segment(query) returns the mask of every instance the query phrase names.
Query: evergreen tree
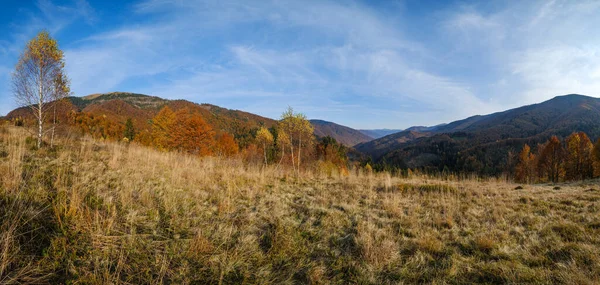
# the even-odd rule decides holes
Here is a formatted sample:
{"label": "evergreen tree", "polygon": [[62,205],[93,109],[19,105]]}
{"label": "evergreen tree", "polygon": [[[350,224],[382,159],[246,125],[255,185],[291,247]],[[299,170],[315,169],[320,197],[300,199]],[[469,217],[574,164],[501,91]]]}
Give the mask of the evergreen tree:
{"label": "evergreen tree", "polygon": [[128,139],[130,142],[134,140],[136,133],[135,135],[135,131],[132,120],[131,118],[128,118],[125,125],[124,138]]}

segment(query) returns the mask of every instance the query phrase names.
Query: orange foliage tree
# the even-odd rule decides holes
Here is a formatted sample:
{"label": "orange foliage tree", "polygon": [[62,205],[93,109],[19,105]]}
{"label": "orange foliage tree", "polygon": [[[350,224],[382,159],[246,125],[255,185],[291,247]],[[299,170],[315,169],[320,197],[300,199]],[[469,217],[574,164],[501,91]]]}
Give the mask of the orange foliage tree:
{"label": "orange foliage tree", "polygon": [[104,115],[96,115],[85,113],[77,113],[73,112],[70,116],[70,120],[72,125],[79,129],[82,134],[89,134],[93,137],[99,139],[121,139],[125,128],[123,125],[108,118]]}
{"label": "orange foliage tree", "polygon": [[164,151],[169,150],[170,146],[170,135],[171,129],[176,119],[175,114],[167,105],[159,111],[159,112],[152,120],[152,145],[158,149]]}
{"label": "orange foliage tree", "polygon": [[590,139],[584,132],[572,133],[566,140],[565,178],[568,180],[581,180],[588,179],[593,177],[593,164],[592,155],[593,145]]}
{"label": "orange foliage tree", "polygon": [[231,157],[235,155],[239,152],[239,148],[236,142],[235,141],[233,136],[227,133],[223,133],[218,139],[217,144],[217,148],[218,154],[227,157]]}
{"label": "orange foliage tree", "polygon": [[152,146],[153,144],[153,136],[151,131],[147,129],[145,129],[136,134],[135,138],[135,142],[145,146]]}
{"label": "orange foliage tree", "polygon": [[[159,150],[168,151],[172,150],[205,156],[213,153],[215,146],[215,133],[210,126],[204,120],[200,114],[193,112],[186,108],[173,112],[167,105],[152,119],[151,144]],[[140,140],[149,141],[144,131],[139,134]]]}
{"label": "orange foliage tree", "polygon": [[519,161],[516,167],[515,172],[515,177],[516,181],[521,182],[532,183],[536,176],[535,169],[535,161],[536,157],[532,152],[531,154],[531,149],[529,145],[525,144],[522,150],[519,155]]}
{"label": "orange foliage tree", "polygon": [[594,145],[592,153],[594,169],[594,177],[599,177],[600,175],[600,139],[598,139],[596,143]]}
{"label": "orange foliage tree", "polygon": [[200,114],[188,112],[190,111],[184,108],[175,113],[175,119],[169,130],[169,138],[168,143],[169,149],[205,156],[212,154],[215,146],[215,133],[209,125],[204,120]]}
{"label": "orange foliage tree", "polygon": [[564,153],[564,149],[559,139],[554,135],[542,148],[538,162],[538,167],[540,176],[546,175],[549,181],[558,182],[562,176],[563,170]]}

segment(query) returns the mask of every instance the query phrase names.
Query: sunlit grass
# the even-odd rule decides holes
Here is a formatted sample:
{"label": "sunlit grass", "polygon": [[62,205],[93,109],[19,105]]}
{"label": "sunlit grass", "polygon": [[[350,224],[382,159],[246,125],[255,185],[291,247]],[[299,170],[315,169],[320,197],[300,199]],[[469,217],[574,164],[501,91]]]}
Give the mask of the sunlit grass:
{"label": "sunlit grass", "polygon": [[62,142],[57,149],[35,150],[20,129],[0,126],[0,283],[184,284],[195,283],[223,284],[242,283],[275,284],[365,283],[372,284],[401,283],[542,283],[591,284],[600,282],[600,193],[597,182],[565,184],[554,190],[555,185],[534,185],[515,190],[517,185],[495,179],[438,179],[420,176],[402,178],[353,170],[347,175],[309,168],[299,181],[287,169],[246,164],[237,159],[201,158],[173,153],[162,153],[139,146],[72,138]]}

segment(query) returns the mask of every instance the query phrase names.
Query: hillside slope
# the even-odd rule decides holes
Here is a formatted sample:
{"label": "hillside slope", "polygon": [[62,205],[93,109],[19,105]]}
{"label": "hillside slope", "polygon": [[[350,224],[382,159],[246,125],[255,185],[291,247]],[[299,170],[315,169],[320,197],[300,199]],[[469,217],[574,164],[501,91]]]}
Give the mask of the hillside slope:
{"label": "hillside slope", "polygon": [[600,284],[600,206],[600,193],[597,181],[561,185],[558,191],[552,185],[529,185],[518,191],[513,190],[517,185],[498,180],[443,180],[415,175],[400,177],[383,173],[352,171],[346,176],[329,175],[325,172],[306,172],[300,183],[290,178],[294,170],[276,165],[247,164],[235,159],[190,156],[180,153],[167,153],[144,147],[87,138],[61,140],[54,151],[32,151],[25,129],[0,125],[0,249],[10,254],[0,254],[0,284],[380,284],[488,284]]}
{"label": "hillside slope", "polygon": [[314,128],[314,134],[319,137],[331,136],[339,142],[347,146],[353,146],[364,142],[371,141],[373,138],[364,134],[357,130],[331,122],[320,120],[310,120],[310,121]]}
{"label": "hillside slope", "polygon": [[403,131],[389,135],[385,136],[381,138],[356,145],[355,149],[361,152],[369,155],[375,159],[377,159],[389,152],[390,149],[396,149],[409,142],[418,138],[427,137],[432,134],[428,132],[421,132],[413,131],[407,130],[409,131]]}
{"label": "hillside slope", "polygon": [[[66,114],[70,111],[82,112],[94,116],[101,116],[112,122],[124,125],[127,119],[131,118],[136,129],[140,130],[148,128],[150,120],[165,106],[169,106],[174,111],[185,108],[192,110],[202,115],[216,132],[226,132],[239,137],[247,136],[254,130],[262,126],[269,128],[276,124],[277,120],[238,110],[232,110],[209,104],[199,104],[184,100],[169,100],[154,96],[133,93],[119,92],[113,92],[104,94],[93,94],[82,97],[68,97],[66,105],[61,107],[68,109],[61,112]],[[356,130],[330,122],[318,120],[311,120],[315,130],[314,134],[318,137],[330,136],[347,146],[353,146],[359,143],[372,140],[372,138]],[[26,118],[30,116],[30,109],[22,107],[9,112],[5,118],[10,119],[21,117]]]}
{"label": "hillside slope", "polygon": [[540,103],[482,116],[475,116],[435,128],[427,137],[394,144],[387,143],[391,140],[385,137],[371,142],[367,145],[358,146],[358,149],[380,161],[392,162],[398,165],[413,168],[429,168],[441,170],[445,167],[458,171],[476,171],[488,174],[498,174],[510,168],[512,161],[510,155],[517,153],[525,143],[534,146],[545,141],[553,135],[565,137],[574,132],[584,131],[594,140],[600,136],[600,99],[581,95],[571,95],[559,96],[547,101]]}

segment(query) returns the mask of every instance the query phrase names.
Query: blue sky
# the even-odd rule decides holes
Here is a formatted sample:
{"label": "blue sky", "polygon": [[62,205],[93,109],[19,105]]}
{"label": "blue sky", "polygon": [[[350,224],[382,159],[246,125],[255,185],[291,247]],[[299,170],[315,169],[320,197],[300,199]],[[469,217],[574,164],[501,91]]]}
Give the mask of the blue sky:
{"label": "blue sky", "polygon": [[72,90],[76,96],[115,91],[126,91],[213,104],[233,109],[240,109],[276,119],[288,105],[312,118],[328,120],[356,128],[403,128],[415,125],[432,125],[543,101],[558,95],[574,93],[600,96],[600,1],[406,1],[248,0],[148,0],[130,1],[42,0],[38,1],[4,0],[0,16],[0,114],[5,114],[15,107],[10,89],[10,74],[26,42],[42,29],[50,31],[65,52],[68,74],[72,81]]}

